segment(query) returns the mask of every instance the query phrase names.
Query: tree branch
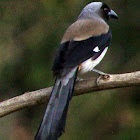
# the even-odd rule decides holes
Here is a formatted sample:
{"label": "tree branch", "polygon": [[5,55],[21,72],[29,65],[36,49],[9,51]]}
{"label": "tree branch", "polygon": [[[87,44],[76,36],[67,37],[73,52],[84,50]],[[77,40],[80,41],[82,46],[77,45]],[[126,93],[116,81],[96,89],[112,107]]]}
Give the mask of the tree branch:
{"label": "tree branch", "polygon": [[[122,74],[109,75],[111,76],[107,78],[103,77],[99,79],[98,84],[96,84],[96,78],[88,79],[80,81],[77,81],[76,83],[74,95],[79,95],[91,92],[98,91],[102,90],[119,88],[124,87],[136,86],[140,86],[140,71],[136,71],[138,72],[134,72]],[[2,117],[13,112],[20,110],[24,108],[36,105],[45,103],[49,101],[49,97],[52,89],[52,87],[48,87],[50,88],[46,88],[30,92],[27,92],[21,95],[7,100],[0,103],[0,117]]]}

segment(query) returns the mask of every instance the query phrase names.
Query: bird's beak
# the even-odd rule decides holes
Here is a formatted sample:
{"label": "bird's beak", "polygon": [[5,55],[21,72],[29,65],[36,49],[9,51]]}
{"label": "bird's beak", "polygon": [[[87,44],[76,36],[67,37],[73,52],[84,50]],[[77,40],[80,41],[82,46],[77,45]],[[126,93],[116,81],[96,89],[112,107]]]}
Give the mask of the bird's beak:
{"label": "bird's beak", "polygon": [[109,17],[112,18],[118,19],[118,16],[112,9],[108,14]]}

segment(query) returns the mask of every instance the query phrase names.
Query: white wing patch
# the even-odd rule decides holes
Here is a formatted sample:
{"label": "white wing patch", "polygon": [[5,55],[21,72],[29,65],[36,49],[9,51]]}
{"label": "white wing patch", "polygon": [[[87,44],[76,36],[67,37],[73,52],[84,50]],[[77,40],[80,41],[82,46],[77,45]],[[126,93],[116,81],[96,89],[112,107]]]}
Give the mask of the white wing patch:
{"label": "white wing patch", "polygon": [[92,50],[95,52],[99,52],[100,50],[98,46],[97,46]]}
{"label": "white wing patch", "polygon": [[94,60],[91,59],[93,58],[90,58],[82,63],[81,68],[81,73],[86,73],[84,72],[92,71],[93,68],[97,65],[98,65],[105,55],[107,51],[108,47],[106,47],[100,55],[99,57]]}

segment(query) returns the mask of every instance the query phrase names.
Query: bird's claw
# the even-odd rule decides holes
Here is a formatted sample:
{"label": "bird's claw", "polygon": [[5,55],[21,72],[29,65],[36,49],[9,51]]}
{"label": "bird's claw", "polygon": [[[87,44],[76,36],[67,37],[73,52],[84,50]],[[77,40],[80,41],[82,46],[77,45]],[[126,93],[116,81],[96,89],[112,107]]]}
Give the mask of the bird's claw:
{"label": "bird's claw", "polygon": [[110,74],[104,73],[100,74],[99,73],[99,77],[96,79],[96,83],[98,86],[100,79],[102,79],[104,80],[110,78]]}

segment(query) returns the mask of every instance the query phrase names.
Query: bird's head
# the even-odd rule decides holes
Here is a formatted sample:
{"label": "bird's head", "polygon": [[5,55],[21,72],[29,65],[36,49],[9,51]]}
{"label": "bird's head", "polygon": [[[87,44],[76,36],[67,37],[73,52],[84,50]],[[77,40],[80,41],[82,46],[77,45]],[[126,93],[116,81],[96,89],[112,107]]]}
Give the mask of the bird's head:
{"label": "bird's head", "polygon": [[102,2],[93,2],[91,3],[86,6],[85,7],[82,11],[79,16],[79,18],[92,18],[90,19],[97,17],[99,17],[105,20],[106,21],[107,21],[112,18],[118,19],[118,15],[104,3]]}

